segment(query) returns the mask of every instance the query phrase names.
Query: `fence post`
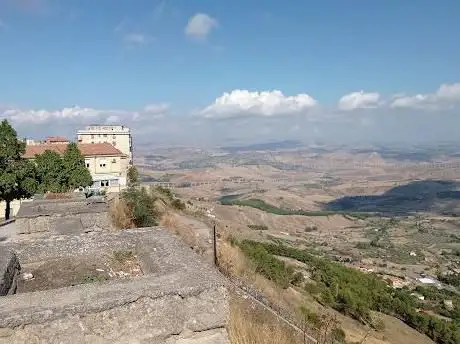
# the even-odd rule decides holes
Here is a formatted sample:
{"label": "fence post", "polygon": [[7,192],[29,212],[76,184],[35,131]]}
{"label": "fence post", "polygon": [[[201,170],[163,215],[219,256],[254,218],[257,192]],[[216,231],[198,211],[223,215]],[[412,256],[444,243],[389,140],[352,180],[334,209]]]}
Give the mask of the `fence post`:
{"label": "fence post", "polygon": [[216,230],[216,226],[214,223],[213,230],[213,252],[214,264],[217,268],[218,266],[217,249],[217,245]]}

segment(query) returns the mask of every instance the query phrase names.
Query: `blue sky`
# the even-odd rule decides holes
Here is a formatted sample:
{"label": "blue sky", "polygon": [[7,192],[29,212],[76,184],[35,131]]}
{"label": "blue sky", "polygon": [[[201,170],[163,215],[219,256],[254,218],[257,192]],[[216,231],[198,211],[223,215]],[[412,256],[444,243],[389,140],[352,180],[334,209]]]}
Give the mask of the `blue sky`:
{"label": "blue sky", "polygon": [[[460,1],[338,0],[311,1],[191,0],[0,0],[0,117],[10,118],[24,135],[56,134],[57,130],[68,131],[89,121],[122,122],[139,129],[139,137],[158,130],[159,123],[168,137],[188,137],[190,124],[203,136],[222,138],[217,132],[236,128],[228,137],[238,135],[238,126],[267,127],[267,138],[287,137],[294,132],[313,133],[318,136],[334,135],[314,127],[328,121],[337,127],[334,133],[345,123],[357,121],[364,136],[372,137],[371,126],[384,127],[399,121],[393,116],[406,116],[401,123],[412,117],[415,123],[437,124],[441,133],[449,126],[460,124],[455,114],[460,104],[460,46],[457,42],[460,32]],[[400,138],[408,136],[401,129]],[[60,126],[49,126],[50,121]]]}

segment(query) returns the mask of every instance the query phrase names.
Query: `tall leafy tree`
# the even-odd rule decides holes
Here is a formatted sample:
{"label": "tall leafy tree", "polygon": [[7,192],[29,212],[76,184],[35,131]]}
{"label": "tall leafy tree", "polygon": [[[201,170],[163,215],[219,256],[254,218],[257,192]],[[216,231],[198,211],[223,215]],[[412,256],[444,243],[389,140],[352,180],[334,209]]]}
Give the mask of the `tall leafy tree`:
{"label": "tall leafy tree", "polygon": [[40,183],[38,188],[40,192],[44,193],[49,191],[50,192],[63,192],[67,191],[68,179],[64,166],[63,160],[58,153],[53,151],[48,150],[43,153],[35,157],[35,160],[38,178]]}
{"label": "tall leafy tree", "polygon": [[86,168],[84,159],[79,150],[77,144],[71,142],[67,147],[63,157],[63,165],[65,173],[67,177],[67,188],[70,190],[75,190],[76,188],[89,186],[92,185],[92,178],[90,173],[88,169]]}
{"label": "tall leafy tree", "polygon": [[38,184],[36,176],[35,166],[31,163],[22,157],[25,152],[25,142],[18,139],[17,134],[13,127],[9,124],[7,120],[3,120],[0,124],[0,199],[6,202],[5,212],[5,219],[10,219],[11,202],[16,199],[30,198],[35,192]]}
{"label": "tall leafy tree", "polygon": [[92,183],[92,177],[85,165],[84,159],[75,143],[72,143],[67,146],[65,153],[62,157],[56,152],[48,150],[36,157],[35,161],[40,182],[39,189],[42,192],[65,192],[72,191],[80,187],[90,186]]}

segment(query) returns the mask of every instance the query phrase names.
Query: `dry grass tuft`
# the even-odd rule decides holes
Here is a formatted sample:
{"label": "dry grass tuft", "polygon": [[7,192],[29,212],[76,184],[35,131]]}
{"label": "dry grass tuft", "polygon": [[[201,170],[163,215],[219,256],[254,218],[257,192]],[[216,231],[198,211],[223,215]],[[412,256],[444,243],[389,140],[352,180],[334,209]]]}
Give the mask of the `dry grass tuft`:
{"label": "dry grass tuft", "polygon": [[225,239],[218,245],[218,258],[220,267],[231,275],[239,277],[245,277],[254,276],[254,271],[252,271],[251,267],[249,262],[242,252],[238,247],[230,245]]}
{"label": "dry grass tuft", "polygon": [[109,209],[109,213],[113,224],[117,229],[121,229],[136,228],[133,220],[133,216],[130,211],[127,205],[125,200],[120,197],[116,197],[111,203]]}
{"label": "dry grass tuft", "polygon": [[178,223],[176,217],[168,212],[165,212],[161,218],[160,220],[160,224],[165,227],[171,230],[173,230],[177,229],[178,225]]}
{"label": "dry grass tuft", "polygon": [[300,339],[295,337],[292,330],[287,327],[282,325],[276,320],[265,312],[252,306],[245,300],[240,300],[235,297],[232,297],[230,308],[231,313],[228,328],[231,344],[292,344],[301,343]]}
{"label": "dry grass tuft", "polygon": [[44,199],[50,200],[65,199],[69,199],[73,198],[73,194],[71,193],[60,193],[48,192],[44,194]]}

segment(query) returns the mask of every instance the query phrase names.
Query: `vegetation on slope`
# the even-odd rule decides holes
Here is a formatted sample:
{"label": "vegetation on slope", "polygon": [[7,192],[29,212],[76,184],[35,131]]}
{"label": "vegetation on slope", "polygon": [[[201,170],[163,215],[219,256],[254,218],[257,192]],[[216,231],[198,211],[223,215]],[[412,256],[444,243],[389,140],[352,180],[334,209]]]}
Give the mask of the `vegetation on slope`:
{"label": "vegetation on slope", "polygon": [[115,201],[111,209],[112,219],[116,227],[121,229],[126,228],[134,228],[156,226],[161,216],[161,212],[157,207],[157,201],[176,210],[185,210],[186,206],[180,199],[176,198],[170,190],[162,187],[154,186],[147,188],[140,185],[140,178],[136,167],[132,166],[128,171],[128,188],[121,193],[121,197]]}
{"label": "vegetation on slope", "polygon": [[283,245],[245,240],[238,244],[244,253],[256,266],[258,272],[283,287],[289,286],[295,274],[292,268],[274,256],[280,256],[292,258],[307,264],[310,268],[312,283],[306,284],[305,289],[314,295],[320,302],[373,327],[378,327],[379,323],[373,319],[371,311],[382,312],[397,317],[410,326],[427,335],[439,344],[451,344],[460,343],[460,318],[458,310],[460,306],[460,300],[453,298],[452,294],[448,295],[454,304],[453,311],[444,310],[443,314],[450,317],[452,321],[448,322],[436,316],[417,311],[421,308],[425,309],[440,310],[440,300],[446,298],[446,291],[438,291],[441,295],[434,294],[433,290],[418,290],[432,300],[432,306],[424,304],[410,294],[410,291],[406,289],[396,290],[389,287],[384,281],[374,274],[367,274],[313,255],[306,251]]}
{"label": "vegetation on slope", "polygon": [[280,208],[273,205],[269,204],[262,200],[253,198],[249,199],[238,199],[239,195],[230,195],[219,198],[219,200],[222,205],[234,205],[245,206],[255,208],[272,214],[279,215],[289,215],[312,216],[329,216],[339,214],[346,214],[361,218],[366,217],[372,216],[372,214],[355,213],[351,212],[333,211],[315,211],[295,210]]}

